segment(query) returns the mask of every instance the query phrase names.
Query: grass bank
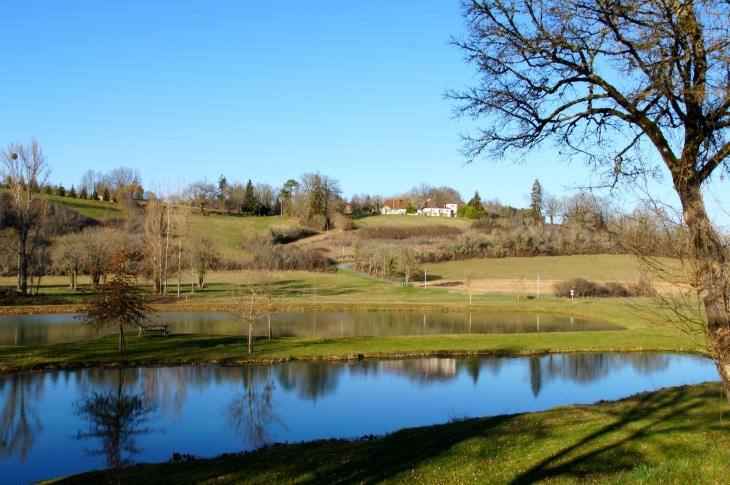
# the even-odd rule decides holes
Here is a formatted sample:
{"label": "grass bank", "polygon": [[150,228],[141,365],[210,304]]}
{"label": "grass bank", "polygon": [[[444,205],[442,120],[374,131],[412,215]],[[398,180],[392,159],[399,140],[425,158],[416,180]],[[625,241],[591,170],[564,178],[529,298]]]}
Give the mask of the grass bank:
{"label": "grass bank", "polygon": [[685,483],[728,483],[727,465],[730,460],[730,449],[726,446],[729,424],[720,420],[720,414],[730,411],[726,401],[720,398],[717,382],[700,385],[670,388],[613,402],[586,406],[559,407],[544,412],[481,418],[447,424],[401,430],[374,441],[323,440],[306,443],[277,446],[238,455],[179,463],[144,464],[113,470],[91,472],[45,482],[62,485],[149,483],[154,484],[193,483],[244,484],[265,483],[298,484],[394,483],[453,484],[487,483],[502,484],[556,483],[561,484],[594,483],[634,484]]}
{"label": "grass bank", "polygon": [[204,364],[239,364],[279,362],[293,360],[334,360],[431,356],[502,355],[523,355],[562,352],[629,352],[650,351],[695,352],[699,350],[688,339],[679,339],[677,335],[662,335],[649,329],[635,330],[602,332],[486,335],[461,335],[307,338],[291,337],[257,341],[254,354],[248,354],[246,338],[239,336],[171,335],[168,339],[154,334],[140,338],[135,335],[127,336],[127,350],[125,354],[117,354],[117,336],[110,336],[88,341],[30,346],[0,346],[0,372],[38,370],[159,365]]}

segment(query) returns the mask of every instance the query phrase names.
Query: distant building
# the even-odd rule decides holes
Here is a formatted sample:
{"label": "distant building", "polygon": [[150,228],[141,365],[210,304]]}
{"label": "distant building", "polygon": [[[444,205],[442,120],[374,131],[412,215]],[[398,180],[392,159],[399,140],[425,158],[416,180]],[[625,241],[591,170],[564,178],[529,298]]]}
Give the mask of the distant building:
{"label": "distant building", "polygon": [[383,206],[380,210],[381,214],[387,215],[391,215],[398,214],[405,215],[407,207],[409,207],[410,203],[409,199],[405,197],[399,197],[401,198],[386,199]]}
{"label": "distant building", "polygon": [[351,202],[344,202],[343,205],[343,210],[344,214],[352,214],[353,212],[353,205],[355,205]]}
{"label": "distant building", "polygon": [[424,206],[424,207],[417,211],[417,214],[427,216],[454,217],[457,215],[457,203],[450,203],[443,207],[438,207],[434,201],[429,198]]}

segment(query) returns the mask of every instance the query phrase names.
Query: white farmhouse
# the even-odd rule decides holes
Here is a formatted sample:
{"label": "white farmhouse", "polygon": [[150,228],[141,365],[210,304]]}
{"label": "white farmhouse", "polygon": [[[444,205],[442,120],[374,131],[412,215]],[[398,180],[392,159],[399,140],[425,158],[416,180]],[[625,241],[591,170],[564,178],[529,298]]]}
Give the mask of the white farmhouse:
{"label": "white farmhouse", "polygon": [[381,209],[381,214],[388,215],[392,215],[396,214],[401,215],[406,215],[406,208],[410,206],[409,199],[404,197],[399,197],[401,198],[387,199],[384,201],[384,205]]}
{"label": "white farmhouse", "polygon": [[446,204],[446,207],[438,207],[434,201],[430,199],[428,199],[424,207],[417,211],[418,215],[431,216],[455,217],[457,213],[457,204],[453,203]]}

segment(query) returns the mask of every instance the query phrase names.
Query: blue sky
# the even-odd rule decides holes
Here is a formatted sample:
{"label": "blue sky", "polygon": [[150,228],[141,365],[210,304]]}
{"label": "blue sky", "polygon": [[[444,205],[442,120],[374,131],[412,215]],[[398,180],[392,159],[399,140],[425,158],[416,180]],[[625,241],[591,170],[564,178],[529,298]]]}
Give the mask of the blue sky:
{"label": "blue sky", "polygon": [[526,164],[518,165],[482,161],[466,166],[459,152],[458,134],[474,126],[451,118],[451,102],[442,99],[444,89],[472,83],[474,73],[448,41],[464,32],[458,0],[390,1],[183,1],[0,1],[0,16],[3,20],[0,87],[0,145],[37,138],[53,169],[52,181],[70,187],[89,169],[105,171],[121,166],[140,168],[145,184],[209,179],[248,180],[278,185],[305,172],[318,170],[340,180],[345,197],[362,192],[392,195],[423,182],[457,188],[467,200],[477,189],[484,199],[498,198],[504,203],[521,206],[536,177],[551,194],[564,194],[564,187],[584,183],[590,174],[579,164],[557,164],[551,151],[532,155]]}

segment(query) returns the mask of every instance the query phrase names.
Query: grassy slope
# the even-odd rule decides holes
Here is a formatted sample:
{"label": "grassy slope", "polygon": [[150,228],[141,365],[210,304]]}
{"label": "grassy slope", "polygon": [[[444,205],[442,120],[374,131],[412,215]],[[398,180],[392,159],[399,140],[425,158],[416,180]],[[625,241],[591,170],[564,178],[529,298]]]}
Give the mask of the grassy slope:
{"label": "grassy slope", "polygon": [[191,214],[188,224],[188,228],[192,233],[205,234],[211,237],[217,244],[223,256],[233,259],[241,259],[245,254],[235,248],[245,234],[252,231],[265,231],[274,226],[287,226],[296,225],[297,221],[275,217],[247,217],[225,216],[204,216]]}
{"label": "grassy slope", "polygon": [[610,403],[555,408],[544,412],[481,418],[448,424],[402,430],[375,441],[322,440],[308,443],[278,446],[240,455],[181,463],[146,464],[114,470],[87,473],[48,482],[60,485],[149,483],[154,484],[193,483],[242,484],[267,483],[298,484],[401,483],[447,484],[491,483],[500,484],[558,483],[563,484],[592,483],[643,484],[666,483],[728,483],[727,465],[730,460],[730,450],[726,445],[729,426],[718,417],[730,410],[726,402],[719,399],[717,382],[700,385],[665,389]]}
{"label": "grassy slope", "polygon": [[87,200],[76,198],[64,197],[60,197],[56,195],[42,195],[42,197],[56,203],[62,204],[75,211],[80,213],[85,216],[101,220],[105,218],[127,218],[118,203],[93,200]]}

